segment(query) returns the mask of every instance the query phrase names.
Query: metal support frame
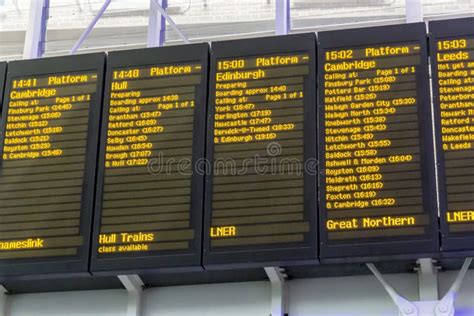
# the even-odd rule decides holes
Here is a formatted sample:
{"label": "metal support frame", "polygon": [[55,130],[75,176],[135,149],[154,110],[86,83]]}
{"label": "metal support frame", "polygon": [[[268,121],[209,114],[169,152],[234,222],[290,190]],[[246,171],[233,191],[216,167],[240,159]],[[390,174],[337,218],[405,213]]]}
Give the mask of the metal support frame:
{"label": "metal support frame", "polygon": [[144,284],[140,277],[137,275],[119,275],[118,277],[121,282],[127,291],[128,295],[127,316],[140,316],[142,312],[142,296]]}
{"label": "metal support frame", "polygon": [[423,22],[424,15],[423,14],[423,9],[422,0],[405,0],[406,2],[406,22],[409,23]]}
{"label": "metal support frame", "polygon": [[80,47],[93,29],[104,13],[110,4],[112,0],[105,0],[105,1],[101,8],[80,37],[71,49],[70,54],[75,54]]}
{"label": "metal support frame", "polygon": [[[454,316],[455,308],[455,298],[461,286],[463,280],[472,262],[472,258],[467,258],[464,263],[456,279],[449,290],[441,300],[436,299],[427,301],[423,301],[411,302],[396,292],[394,288],[389,284],[385,280],[374,264],[370,263],[366,265],[383,286],[392,299],[396,306],[398,307],[400,316]],[[420,273],[429,273],[433,268],[428,266],[428,261],[423,259],[423,261],[419,261],[420,270],[423,269],[428,270]]]}
{"label": "metal support frame", "polygon": [[398,308],[400,312],[400,316],[410,315],[415,316],[416,307],[410,302],[406,299],[398,294],[393,287],[390,286],[383,277],[374,264],[370,263],[366,265],[369,269],[383,286],[395,304]]}
{"label": "metal support frame", "polygon": [[289,34],[291,29],[290,6],[290,0],[276,0],[276,5],[275,28],[275,33],[278,35],[285,35]]}
{"label": "metal support frame", "polygon": [[287,276],[284,272],[284,270],[278,267],[265,267],[264,269],[270,281],[271,285],[271,311],[270,316],[285,316],[287,311],[286,308],[287,307],[286,284],[285,279],[286,281]]}
{"label": "metal support frame", "polygon": [[8,316],[9,312],[8,299],[8,291],[4,286],[0,284],[0,316]]}
{"label": "metal support frame", "polygon": [[[156,9],[152,1],[150,1],[149,19],[147,39],[147,47],[161,47],[164,45],[166,38],[166,20],[164,16]],[[166,10],[168,6],[168,0],[157,0],[158,4],[164,9]]]}
{"label": "metal support frame", "polygon": [[25,38],[23,54],[23,59],[29,59],[40,58],[44,54],[45,48],[46,31],[47,27],[47,22],[49,15],[49,10],[50,0],[31,0],[30,3],[28,22]]}
{"label": "metal support frame", "polygon": [[429,258],[425,258],[417,260],[417,268],[414,270],[418,272],[419,290],[419,301],[433,301],[439,299],[438,280],[438,267],[434,264],[437,262]]}
{"label": "metal support frame", "polygon": [[161,16],[165,18],[168,23],[171,27],[171,28],[175,30],[179,36],[186,44],[190,43],[189,39],[187,37],[176,24],[172,18],[169,15],[165,9],[159,2],[161,0],[149,0],[151,1],[150,10],[157,10],[161,15]]}
{"label": "metal support frame", "polygon": [[436,306],[436,316],[454,316],[455,308],[455,299],[464,279],[469,268],[472,262],[472,258],[467,258],[464,263],[458,275],[449,290]]}

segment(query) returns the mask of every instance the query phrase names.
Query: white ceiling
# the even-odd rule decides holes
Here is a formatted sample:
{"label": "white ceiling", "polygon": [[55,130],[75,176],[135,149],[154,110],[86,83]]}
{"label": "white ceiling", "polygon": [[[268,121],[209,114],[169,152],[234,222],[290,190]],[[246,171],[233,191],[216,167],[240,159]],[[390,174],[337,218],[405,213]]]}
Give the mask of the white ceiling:
{"label": "white ceiling", "polygon": [[[169,0],[168,12],[187,37],[196,42],[269,35],[274,33],[275,0]],[[390,24],[403,22],[405,14],[405,0],[291,0],[292,28],[301,31],[311,31],[371,24]],[[79,52],[104,51],[145,47],[149,8],[149,0],[112,0],[111,4]],[[104,0],[50,0],[50,5],[46,49],[46,56],[66,54],[102,5]],[[0,60],[21,59],[25,32],[27,26],[30,0],[0,0]],[[432,17],[457,14],[474,16],[474,0],[423,0],[425,16]],[[175,31],[168,27],[167,38],[167,45],[182,44]]]}

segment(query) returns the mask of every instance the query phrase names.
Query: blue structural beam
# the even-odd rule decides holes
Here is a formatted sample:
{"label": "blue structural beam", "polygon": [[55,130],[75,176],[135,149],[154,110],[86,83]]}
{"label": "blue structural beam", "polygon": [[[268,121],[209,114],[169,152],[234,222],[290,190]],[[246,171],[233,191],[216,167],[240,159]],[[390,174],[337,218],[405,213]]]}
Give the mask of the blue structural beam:
{"label": "blue structural beam", "polygon": [[43,55],[45,50],[45,46],[47,23],[49,15],[50,0],[31,0],[27,28],[25,37],[25,41],[23,55],[23,59],[30,59],[39,58]]}

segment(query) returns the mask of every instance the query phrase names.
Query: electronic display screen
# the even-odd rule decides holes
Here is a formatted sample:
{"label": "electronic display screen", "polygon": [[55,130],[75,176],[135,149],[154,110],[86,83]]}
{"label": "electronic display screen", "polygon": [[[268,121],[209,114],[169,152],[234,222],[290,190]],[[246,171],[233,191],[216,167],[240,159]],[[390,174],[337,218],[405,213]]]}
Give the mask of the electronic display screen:
{"label": "electronic display screen", "polygon": [[2,119],[0,182],[0,270],[3,275],[87,272],[92,215],[99,122],[105,53],[78,56],[9,62]]}
{"label": "electronic display screen", "polygon": [[137,50],[109,53],[107,68],[99,165],[92,271],[97,273],[106,271],[200,267],[201,253],[201,234],[204,175],[193,168],[204,156],[207,83],[208,44],[185,46]]}
{"label": "electronic display screen", "polygon": [[442,251],[474,251],[474,18],[456,20],[440,21],[429,23],[434,102],[439,170],[440,196],[442,236]]}
{"label": "electronic display screen", "polygon": [[314,34],[297,35],[212,43],[209,97],[207,157],[213,173],[206,182],[206,197],[204,235],[204,267],[223,265],[262,265],[269,262],[283,262],[315,260],[317,256],[317,232],[316,181],[317,177],[316,144],[316,111],[315,52],[316,40]]}
{"label": "electronic display screen", "polygon": [[319,83],[320,109],[319,113],[320,157],[320,212],[321,258],[359,257],[364,258],[396,254],[433,253],[439,251],[437,232],[437,215],[434,155],[431,120],[426,32],[424,24],[405,25],[342,31],[325,32],[319,33]]}
{"label": "electronic display screen", "polygon": [[3,101],[3,97],[5,81],[6,71],[7,67],[7,63],[5,62],[0,62],[0,110],[2,107]]}

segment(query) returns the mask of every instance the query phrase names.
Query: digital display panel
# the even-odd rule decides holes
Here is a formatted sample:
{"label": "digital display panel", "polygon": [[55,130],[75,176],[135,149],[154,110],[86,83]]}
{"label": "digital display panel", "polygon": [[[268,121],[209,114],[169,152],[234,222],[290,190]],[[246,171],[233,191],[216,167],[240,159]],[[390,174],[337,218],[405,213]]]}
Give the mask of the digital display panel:
{"label": "digital display panel", "polygon": [[456,20],[440,21],[429,23],[433,88],[439,169],[440,197],[442,237],[442,251],[474,251],[474,18]]}
{"label": "digital display panel", "polygon": [[434,155],[431,121],[426,33],[424,24],[406,25],[319,33],[319,91],[320,101],[319,122],[320,144],[320,208],[321,258],[359,257],[364,258],[396,254],[433,253],[439,251],[437,232],[437,215]]}
{"label": "digital display panel", "polygon": [[207,157],[213,173],[206,182],[206,204],[204,240],[204,267],[223,265],[262,265],[269,262],[283,262],[315,260],[317,256],[316,147],[315,45],[316,41],[314,33],[298,35],[212,43],[209,97]]}
{"label": "digital display panel", "polygon": [[196,171],[194,167],[199,160],[204,158],[207,85],[207,68],[209,49],[207,43],[180,47],[148,49],[110,53],[108,59],[100,154],[92,269],[96,273],[120,270],[183,268],[200,267],[204,174]]}
{"label": "digital display panel", "polygon": [[2,107],[3,101],[3,97],[5,81],[4,82],[6,74],[7,64],[6,62],[0,62],[0,110]]}
{"label": "digital display panel", "polygon": [[87,272],[89,256],[89,243],[91,230],[94,188],[103,74],[105,59],[104,53],[87,55],[11,62],[8,68],[2,119],[0,186],[0,270],[3,275]]}

